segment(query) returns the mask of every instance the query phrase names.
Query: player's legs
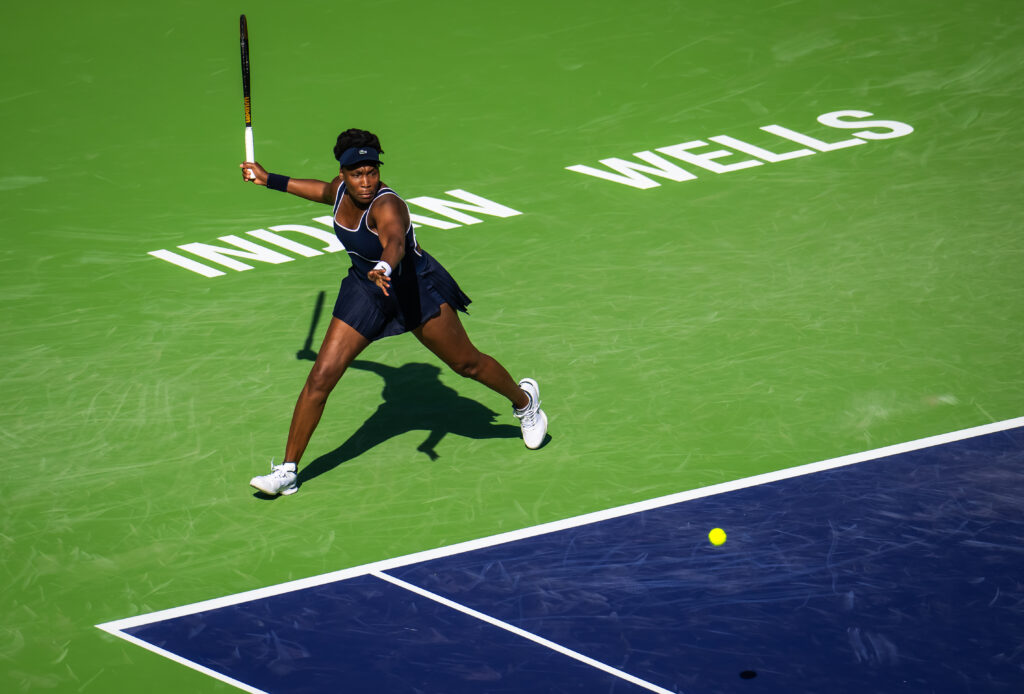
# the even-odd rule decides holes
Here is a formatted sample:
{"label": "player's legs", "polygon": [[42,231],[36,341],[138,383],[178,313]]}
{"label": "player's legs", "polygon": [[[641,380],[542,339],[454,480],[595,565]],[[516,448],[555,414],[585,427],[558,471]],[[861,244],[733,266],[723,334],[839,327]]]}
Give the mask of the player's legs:
{"label": "player's legs", "polygon": [[328,396],[352,361],[367,347],[370,341],[353,328],[337,318],[332,318],[313,367],[300,394],[294,410],[286,445],[284,461],[298,463],[322,415]]}
{"label": "player's legs", "polygon": [[490,356],[479,351],[471,342],[457,314],[448,304],[441,304],[440,313],[417,328],[413,332],[420,341],[454,371],[462,376],[474,379],[508,398],[517,409],[525,408],[530,402],[528,395],[512,378],[505,368]]}

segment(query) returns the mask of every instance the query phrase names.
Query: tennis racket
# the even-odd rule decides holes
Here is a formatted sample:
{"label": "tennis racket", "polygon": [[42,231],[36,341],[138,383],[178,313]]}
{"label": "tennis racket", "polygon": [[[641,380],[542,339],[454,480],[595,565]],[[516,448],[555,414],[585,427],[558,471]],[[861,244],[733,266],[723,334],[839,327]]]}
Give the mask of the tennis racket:
{"label": "tennis racket", "polygon": [[[250,162],[255,161],[251,111],[249,43],[246,17],[243,13],[240,17],[240,41],[244,115],[245,125],[245,161]],[[249,169],[248,174],[251,179],[255,177],[253,172]]]}

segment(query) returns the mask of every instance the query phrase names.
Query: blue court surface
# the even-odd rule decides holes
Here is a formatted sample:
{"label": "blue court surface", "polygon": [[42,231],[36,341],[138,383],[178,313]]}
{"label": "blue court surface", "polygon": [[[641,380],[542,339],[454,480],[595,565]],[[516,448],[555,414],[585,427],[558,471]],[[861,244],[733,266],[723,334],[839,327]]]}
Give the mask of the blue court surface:
{"label": "blue court surface", "polygon": [[[628,692],[745,693],[1024,692],[1024,420],[1015,421],[810,465],[487,539],[200,604],[106,624],[101,628],[251,692]],[[708,530],[718,525],[728,532],[728,542],[717,548],[707,541]]]}

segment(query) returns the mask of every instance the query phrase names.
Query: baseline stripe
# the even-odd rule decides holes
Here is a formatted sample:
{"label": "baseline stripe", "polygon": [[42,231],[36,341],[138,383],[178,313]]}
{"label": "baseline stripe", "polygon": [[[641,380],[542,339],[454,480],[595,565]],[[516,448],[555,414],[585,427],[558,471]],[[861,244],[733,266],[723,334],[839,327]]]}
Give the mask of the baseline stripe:
{"label": "baseline stripe", "polygon": [[384,573],[376,571],[370,574],[375,577],[487,623],[505,630],[607,673],[659,694],[675,694],[670,691],[622,671],[554,642],[486,614]]}
{"label": "baseline stripe", "polygon": [[486,537],[275,585],[97,625],[101,629],[115,635],[121,630],[322,585],[338,581],[529,538],[695,499],[837,468],[1017,428],[1024,427],[1024,416],[1012,419],[871,450],[691,490]]}

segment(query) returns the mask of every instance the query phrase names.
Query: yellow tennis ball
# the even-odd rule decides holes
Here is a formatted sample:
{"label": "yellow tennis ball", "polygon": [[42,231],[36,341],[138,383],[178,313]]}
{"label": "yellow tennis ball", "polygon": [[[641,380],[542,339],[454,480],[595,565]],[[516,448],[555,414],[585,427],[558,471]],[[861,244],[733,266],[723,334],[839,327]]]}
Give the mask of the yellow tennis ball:
{"label": "yellow tennis ball", "polygon": [[720,528],[714,528],[709,532],[708,537],[709,541],[715,546],[719,546],[725,543],[727,536],[724,530]]}

